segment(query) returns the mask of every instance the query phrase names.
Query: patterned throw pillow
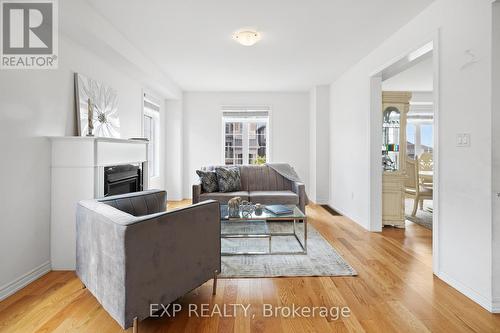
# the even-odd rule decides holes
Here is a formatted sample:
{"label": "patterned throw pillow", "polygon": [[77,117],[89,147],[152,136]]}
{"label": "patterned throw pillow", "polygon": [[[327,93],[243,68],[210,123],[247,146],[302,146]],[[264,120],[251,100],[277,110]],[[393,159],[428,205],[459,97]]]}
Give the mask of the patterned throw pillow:
{"label": "patterned throw pillow", "polygon": [[227,168],[217,167],[216,170],[217,177],[219,189],[220,192],[233,192],[241,190],[241,185],[239,168]]}
{"label": "patterned throw pillow", "polygon": [[217,176],[215,172],[211,171],[206,171],[196,170],[196,172],[200,178],[201,183],[203,191],[203,192],[207,193],[216,192],[219,190],[218,185]]}

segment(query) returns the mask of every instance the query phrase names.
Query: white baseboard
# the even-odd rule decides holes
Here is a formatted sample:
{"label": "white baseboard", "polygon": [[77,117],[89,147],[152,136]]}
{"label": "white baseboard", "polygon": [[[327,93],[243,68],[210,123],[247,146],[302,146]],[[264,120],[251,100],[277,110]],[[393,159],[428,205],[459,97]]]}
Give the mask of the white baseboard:
{"label": "white baseboard", "polygon": [[51,265],[49,260],[47,262],[39,266],[25,274],[21,276],[15,280],[5,285],[0,287],[0,301],[1,301],[23,288],[30,283],[49,272],[51,269]]}
{"label": "white baseboard", "polygon": [[376,230],[371,230],[364,225],[358,222],[357,219],[356,219],[352,217],[348,214],[342,210],[336,207],[330,203],[327,203],[327,204],[330,208],[334,210],[343,216],[349,219],[359,225],[363,228],[369,231],[378,231]]}
{"label": "white baseboard", "polygon": [[491,312],[494,313],[500,313],[500,298],[494,298],[492,303],[492,307]]}
{"label": "white baseboard", "polygon": [[314,202],[318,205],[328,205],[329,199],[321,198],[316,198],[318,199]]}
{"label": "white baseboard", "polygon": [[489,299],[480,294],[476,291],[467,286],[462,283],[451,277],[447,273],[440,272],[435,275],[455,289],[481,306],[490,312],[498,312],[500,309],[500,302],[496,302],[497,306],[495,306],[491,299]]}
{"label": "white baseboard", "polygon": [[325,204],[331,208],[331,209],[335,211],[341,215],[349,218],[350,217],[341,210],[337,208],[333,205],[331,203],[327,203]]}

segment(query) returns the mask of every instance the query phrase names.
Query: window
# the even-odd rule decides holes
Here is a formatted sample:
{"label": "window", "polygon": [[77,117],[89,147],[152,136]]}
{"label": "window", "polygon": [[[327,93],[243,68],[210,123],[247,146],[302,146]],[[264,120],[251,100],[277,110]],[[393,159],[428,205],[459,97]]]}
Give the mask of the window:
{"label": "window", "polygon": [[225,165],[262,164],[266,163],[269,159],[269,110],[264,111],[249,109],[240,110],[223,111],[224,145],[224,161]]}
{"label": "window", "polygon": [[144,137],[149,140],[148,150],[149,174],[149,178],[158,177],[159,175],[160,160],[159,155],[159,144],[160,138],[159,134],[160,128],[159,124],[160,114],[160,106],[145,94],[144,97],[144,108],[143,123]]}
{"label": "window", "polygon": [[427,124],[425,123],[420,126],[421,132],[421,145],[423,152],[432,152],[433,146],[433,124]]}
{"label": "window", "polygon": [[407,125],[407,155],[412,158],[420,155],[425,152],[433,152],[433,119],[413,119],[409,117]]}
{"label": "window", "polygon": [[416,138],[416,127],[414,123],[412,123],[408,122],[407,127],[407,154],[410,158],[414,159],[415,158]]}

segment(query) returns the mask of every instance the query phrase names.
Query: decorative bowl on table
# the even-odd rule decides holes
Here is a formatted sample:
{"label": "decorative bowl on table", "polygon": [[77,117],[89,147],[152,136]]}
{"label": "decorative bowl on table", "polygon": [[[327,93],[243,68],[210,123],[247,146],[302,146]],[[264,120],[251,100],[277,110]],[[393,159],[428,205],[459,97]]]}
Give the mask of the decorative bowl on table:
{"label": "decorative bowl on table", "polygon": [[248,217],[252,215],[252,214],[255,210],[255,205],[248,201],[242,201],[240,205],[240,210],[243,217]]}

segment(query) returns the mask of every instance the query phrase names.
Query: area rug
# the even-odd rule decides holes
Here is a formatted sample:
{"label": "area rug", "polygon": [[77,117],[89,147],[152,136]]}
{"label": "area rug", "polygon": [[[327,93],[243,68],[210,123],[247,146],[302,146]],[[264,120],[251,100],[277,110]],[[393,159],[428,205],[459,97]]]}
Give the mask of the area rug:
{"label": "area rug", "polygon": [[411,216],[413,208],[413,199],[405,199],[405,210],[406,220],[408,220],[424,227],[432,230],[432,201],[428,200],[424,201],[424,209],[421,211],[419,206],[417,210],[416,216]]}
{"label": "area rug", "polygon": [[[259,277],[282,277],[305,276],[353,276],[358,274],[319,233],[312,225],[308,223],[308,233],[307,254],[277,255],[248,255],[222,256],[222,271],[220,277],[224,278]],[[266,251],[268,247],[268,239],[222,239],[222,252],[248,251]],[[272,251],[297,251],[301,249],[294,236],[273,237],[272,244]],[[293,228],[292,222],[268,222],[268,227],[271,232],[290,232]],[[298,236],[302,241],[304,224],[299,222],[296,226]],[[258,229],[262,226],[254,226]]]}

